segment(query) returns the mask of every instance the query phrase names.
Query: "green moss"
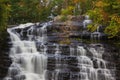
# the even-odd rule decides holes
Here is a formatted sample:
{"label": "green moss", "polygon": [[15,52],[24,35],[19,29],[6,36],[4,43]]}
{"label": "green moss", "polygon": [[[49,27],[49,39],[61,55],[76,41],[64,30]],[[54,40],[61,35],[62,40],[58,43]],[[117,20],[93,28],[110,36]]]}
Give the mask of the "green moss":
{"label": "green moss", "polygon": [[93,32],[97,30],[98,25],[96,24],[89,24],[87,27],[88,31]]}
{"label": "green moss", "polygon": [[68,20],[68,17],[64,15],[62,15],[60,19],[60,21],[64,22],[64,21]]}

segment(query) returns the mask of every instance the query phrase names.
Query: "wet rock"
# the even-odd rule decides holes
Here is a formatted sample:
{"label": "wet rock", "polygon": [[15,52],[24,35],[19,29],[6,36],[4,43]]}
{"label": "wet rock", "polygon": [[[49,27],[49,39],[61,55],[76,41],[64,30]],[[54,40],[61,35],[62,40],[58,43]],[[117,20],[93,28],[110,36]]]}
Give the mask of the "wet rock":
{"label": "wet rock", "polygon": [[62,45],[61,47],[60,45],[60,50],[63,55],[69,55],[70,53],[70,47],[67,45]]}
{"label": "wet rock", "polygon": [[58,80],[62,80],[60,79],[65,80],[70,80],[70,72],[63,70],[65,71],[61,71],[58,76]]}
{"label": "wet rock", "polygon": [[[11,46],[11,44],[7,43],[10,41],[8,37],[9,35],[5,33],[7,32],[4,33],[3,31],[3,35],[5,36],[2,37],[3,41],[0,39],[0,78],[6,77],[4,76],[6,76],[8,71],[8,67],[9,67],[11,63],[11,59],[9,57],[9,53],[8,55],[9,49]],[[2,80],[3,79],[1,79],[1,80]]]}
{"label": "wet rock", "polygon": [[55,71],[56,65],[55,64],[48,64],[47,67],[48,65],[47,70],[53,71],[54,69]]}
{"label": "wet rock", "polygon": [[93,39],[102,40],[106,40],[107,38],[109,36],[101,32],[94,32],[92,33],[91,34],[91,38]]}
{"label": "wet rock", "polygon": [[13,76],[13,80],[25,80],[26,79],[25,75],[23,75],[19,74],[20,75],[16,75],[14,78]]}

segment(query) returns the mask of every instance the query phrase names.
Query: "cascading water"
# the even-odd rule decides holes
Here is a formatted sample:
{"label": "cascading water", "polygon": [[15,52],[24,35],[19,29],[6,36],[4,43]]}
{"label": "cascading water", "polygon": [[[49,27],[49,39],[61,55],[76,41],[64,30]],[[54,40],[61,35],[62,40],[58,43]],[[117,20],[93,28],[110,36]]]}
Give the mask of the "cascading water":
{"label": "cascading water", "polygon": [[[106,68],[106,64],[107,65],[105,60],[102,59],[103,54],[106,54],[104,53],[104,49],[105,48],[101,47],[97,50],[96,49],[92,47],[92,49],[90,46],[89,51],[91,52],[92,56],[93,57],[89,57],[86,55],[86,51],[83,46],[78,46],[78,54],[79,52],[78,57],[78,66],[79,66],[81,71],[80,72],[80,76],[81,76],[80,80],[115,80],[114,75],[113,77],[109,69]],[[93,63],[96,62],[96,64]],[[97,68],[94,67],[97,66]]]}
{"label": "cascading water", "polygon": [[[37,29],[35,29],[35,25],[31,23],[26,24],[22,25],[21,25],[14,28],[8,28],[8,30],[7,30],[10,35],[12,42],[13,45],[10,52],[10,57],[12,58],[13,62],[11,65],[10,69],[9,67],[9,72],[7,78],[6,76],[5,80],[25,80],[23,79],[28,80],[45,80],[45,73],[47,65],[47,57],[45,53],[46,53],[46,51],[40,52],[38,52],[36,46],[36,42],[34,41],[38,41],[41,42],[43,46],[45,46],[44,43],[45,43],[47,39],[46,32],[46,28],[48,24],[48,23],[43,24],[42,26]],[[24,37],[25,33],[24,35],[24,29],[27,28],[28,28],[26,32],[26,36],[27,38],[25,41]],[[20,30],[20,34],[19,32]]]}
{"label": "cascading water", "polygon": [[92,22],[92,20],[90,20],[88,14],[87,16],[86,14],[85,19],[83,22],[83,28],[86,29],[88,24],[91,24]]}
{"label": "cascading water", "polygon": [[106,53],[105,50],[104,46],[100,44],[96,45],[86,45],[82,43],[66,45],[62,45],[58,43],[52,43],[48,41],[47,28],[52,23],[48,23],[38,24],[40,23],[35,24],[31,23],[27,23],[16,27],[10,28],[7,29],[7,30],[10,35],[10,37],[12,42],[12,46],[10,52],[10,56],[12,60],[12,63],[9,69],[7,77],[4,78],[4,80],[115,80],[115,67],[113,66],[112,68],[108,68],[109,61],[105,60],[104,57],[105,54],[110,55],[107,51]]}

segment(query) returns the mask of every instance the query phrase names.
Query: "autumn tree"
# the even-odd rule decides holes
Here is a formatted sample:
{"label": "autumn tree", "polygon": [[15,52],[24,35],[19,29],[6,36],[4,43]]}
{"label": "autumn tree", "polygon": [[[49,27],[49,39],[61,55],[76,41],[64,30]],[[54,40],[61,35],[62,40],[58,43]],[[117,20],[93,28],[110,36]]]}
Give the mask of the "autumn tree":
{"label": "autumn tree", "polygon": [[50,15],[51,9],[51,8],[49,4],[51,4],[47,1],[49,0],[41,0],[44,2],[42,2],[39,0],[11,0],[10,2],[12,11],[11,12],[10,24],[17,24],[29,22],[35,22],[44,21],[48,19],[46,18]]}
{"label": "autumn tree", "polygon": [[102,25],[107,26],[105,30],[105,34],[106,32],[110,37],[111,38],[116,37],[120,37],[120,12],[119,14],[120,10],[120,1],[118,0],[94,0],[93,3],[94,7],[93,5],[93,9],[92,7],[91,9],[87,11],[87,13],[93,21],[95,23],[90,27],[95,28],[96,24],[97,26]]}
{"label": "autumn tree", "polygon": [[[7,30],[7,25],[9,14],[10,9],[9,0],[0,0],[0,50],[2,55],[2,51],[4,51],[7,47],[6,42],[7,44],[7,33],[6,28]],[[0,76],[1,76],[1,75],[0,74]]]}

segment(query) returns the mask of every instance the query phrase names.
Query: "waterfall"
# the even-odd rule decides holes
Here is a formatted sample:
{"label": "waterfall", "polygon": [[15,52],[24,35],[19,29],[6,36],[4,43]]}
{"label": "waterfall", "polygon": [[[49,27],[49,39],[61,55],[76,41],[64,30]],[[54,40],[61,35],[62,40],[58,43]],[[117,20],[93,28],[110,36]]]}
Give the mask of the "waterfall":
{"label": "waterfall", "polygon": [[109,65],[112,63],[107,59],[105,57],[106,54],[108,56],[106,57],[111,59],[110,54],[109,52],[106,52],[104,45],[100,44],[87,44],[79,43],[75,44],[73,43],[68,45],[51,42],[49,40],[50,36],[52,33],[48,35],[47,31],[51,26],[51,22],[47,22],[49,23],[41,23],[43,24],[38,23],[34,24],[32,23],[22,24],[16,27],[10,28],[7,29],[11,39],[12,46],[10,50],[9,55],[12,60],[12,63],[10,67],[7,75],[4,79],[5,80],[116,80],[115,77],[115,66],[113,65]]}
{"label": "waterfall", "polygon": [[83,28],[86,29],[88,24],[91,24],[92,22],[92,20],[90,20],[88,14],[87,16],[86,14],[85,19],[83,22]]}
{"label": "waterfall", "polygon": [[[36,46],[36,42],[34,41],[38,41],[41,42],[45,47],[44,43],[47,41],[46,28],[48,25],[48,23],[44,23],[40,28],[39,25],[37,29],[35,29],[35,24],[31,23],[26,23],[28,24],[23,24],[13,28],[8,28],[7,30],[10,35],[11,41],[12,39],[12,44],[13,44],[11,49],[10,52],[10,56],[12,60],[12,63],[9,69],[7,77],[6,76],[5,80],[25,80],[23,79],[28,80],[45,80],[45,75],[47,64],[47,57],[45,53],[46,53],[46,51],[40,52],[38,52]],[[24,36],[22,35],[26,35],[24,33],[24,29],[27,28],[26,34],[27,40],[24,40]],[[21,31],[20,33],[17,31]]]}
{"label": "waterfall", "polygon": [[[86,49],[82,46],[78,46],[78,54],[79,52],[78,57],[78,67],[79,65],[81,72],[80,70],[80,74],[81,78],[78,80],[115,80],[114,76],[112,76],[111,71],[106,67],[107,65],[106,61],[102,59],[102,55],[106,53],[104,53],[104,49],[105,48],[101,47],[97,50],[93,47],[90,47],[89,50],[93,56],[91,58],[86,55]],[[97,68],[94,67],[97,66]]]}

